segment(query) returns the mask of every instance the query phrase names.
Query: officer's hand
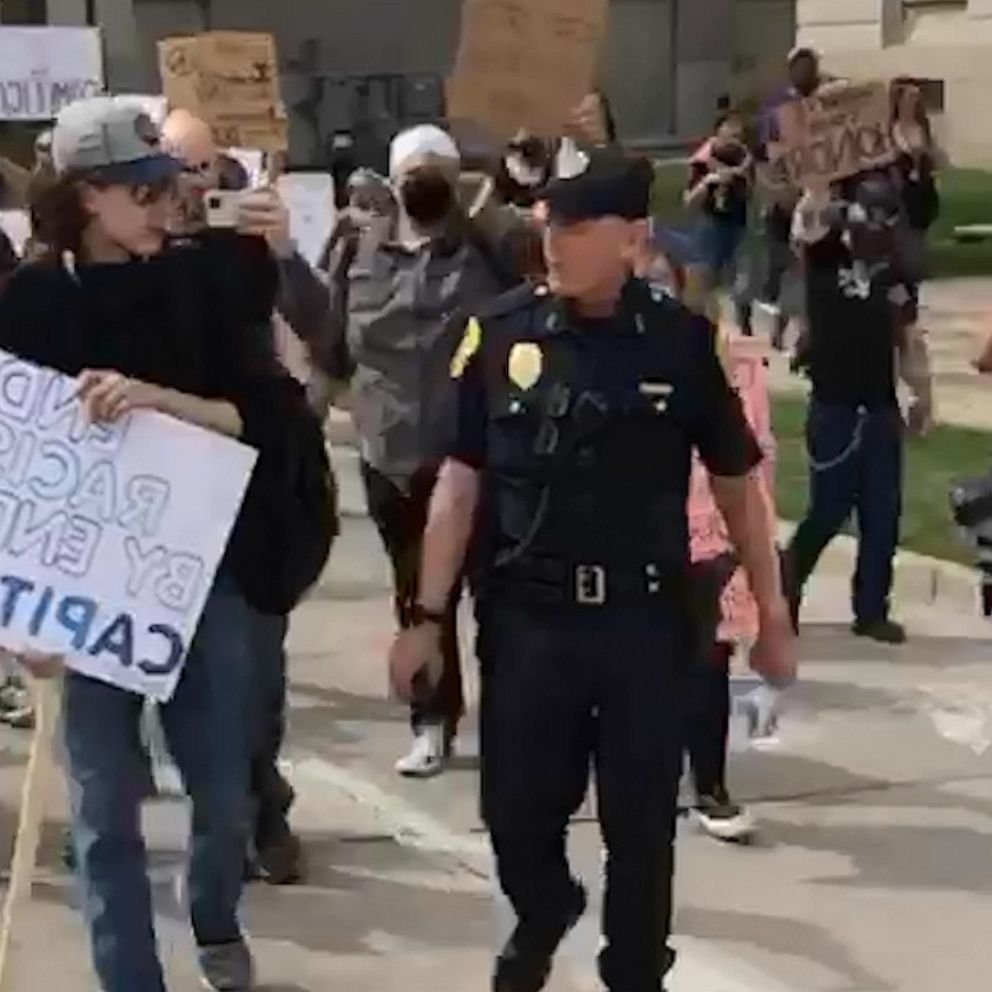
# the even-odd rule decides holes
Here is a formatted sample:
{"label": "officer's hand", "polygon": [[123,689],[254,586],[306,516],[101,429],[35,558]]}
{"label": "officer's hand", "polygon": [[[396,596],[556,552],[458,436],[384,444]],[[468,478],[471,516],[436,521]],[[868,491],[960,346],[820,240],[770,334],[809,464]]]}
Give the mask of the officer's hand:
{"label": "officer's hand", "polygon": [[772,686],[784,687],[795,681],[797,673],[796,637],[787,606],[783,603],[761,618],[758,637],[750,656],[751,668]]}
{"label": "officer's hand", "polygon": [[440,627],[432,623],[425,623],[419,626],[401,631],[396,638],[389,656],[390,679],[393,690],[400,699],[411,703],[423,691],[425,679],[429,688],[435,688],[440,681],[443,667],[440,643]]}

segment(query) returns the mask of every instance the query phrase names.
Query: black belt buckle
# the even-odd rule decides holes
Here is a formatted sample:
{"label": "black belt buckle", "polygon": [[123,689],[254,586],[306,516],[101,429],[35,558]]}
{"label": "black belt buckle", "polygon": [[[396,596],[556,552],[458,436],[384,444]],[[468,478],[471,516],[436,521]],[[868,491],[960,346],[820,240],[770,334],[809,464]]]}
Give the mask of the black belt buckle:
{"label": "black belt buckle", "polygon": [[595,565],[580,565],[575,568],[575,595],[577,604],[585,606],[600,606],[605,605],[607,598],[607,575],[606,570],[603,566]]}

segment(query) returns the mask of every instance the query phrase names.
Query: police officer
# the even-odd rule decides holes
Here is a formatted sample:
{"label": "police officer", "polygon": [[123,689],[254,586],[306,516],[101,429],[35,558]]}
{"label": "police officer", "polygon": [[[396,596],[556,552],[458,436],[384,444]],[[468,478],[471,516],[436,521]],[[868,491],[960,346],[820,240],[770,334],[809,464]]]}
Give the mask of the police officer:
{"label": "police officer", "polygon": [[651,169],[606,151],[595,151],[580,176],[554,181],[546,191],[548,287],[516,289],[470,323],[451,369],[457,384],[457,427],[433,497],[425,540],[416,626],[400,634],[391,656],[392,682],[401,695],[412,695],[425,677],[437,678],[440,628],[445,606],[474,536],[478,550],[479,653],[482,669],[482,793],[501,884],[516,911],[519,924],[496,964],[495,992],[536,992],[546,983],[555,949],[585,908],[585,896],[566,861],[566,825],[585,797],[590,763],[595,762],[600,816],[607,852],[602,977],[611,992],[658,992],[674,957],[665,942],[670,929],[672,857],[687,661],[695,645],[687,607],[688,543],[686,512],[691,450],[698,446],[760,603],[762,626],[754,662],[768,677],[788,681],[794,674],[793,639],[755,469],[760,454],[717,358],[711,325],[630,277],[648,207]]}

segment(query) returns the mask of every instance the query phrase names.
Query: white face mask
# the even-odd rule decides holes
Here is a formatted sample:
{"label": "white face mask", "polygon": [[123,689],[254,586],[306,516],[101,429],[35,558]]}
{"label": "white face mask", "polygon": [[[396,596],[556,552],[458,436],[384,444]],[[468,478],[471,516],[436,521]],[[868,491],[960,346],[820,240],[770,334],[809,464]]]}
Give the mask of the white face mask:
{"label": "white face mask", "polygon": [[520,155],[510,155],[503,160],[508,174],[512,180],[520,186],[529,189],[534,189],[542,184],[545,177],[544,172],[541,168],[530,165]]}

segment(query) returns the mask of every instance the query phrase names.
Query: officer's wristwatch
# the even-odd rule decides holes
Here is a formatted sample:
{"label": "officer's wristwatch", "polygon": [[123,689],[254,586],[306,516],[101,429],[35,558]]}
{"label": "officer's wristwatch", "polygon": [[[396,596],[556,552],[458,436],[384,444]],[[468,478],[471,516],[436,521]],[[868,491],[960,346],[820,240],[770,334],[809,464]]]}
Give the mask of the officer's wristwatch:
{"label": "officer's wristwatch", "polygon": [[429,610],[422,603],[418,602],[411,607],[410,619],[412,626],[417,627],[423,626],[427,624],[438,626],[442,625],[445,619],[445,614],[442,612]]}

